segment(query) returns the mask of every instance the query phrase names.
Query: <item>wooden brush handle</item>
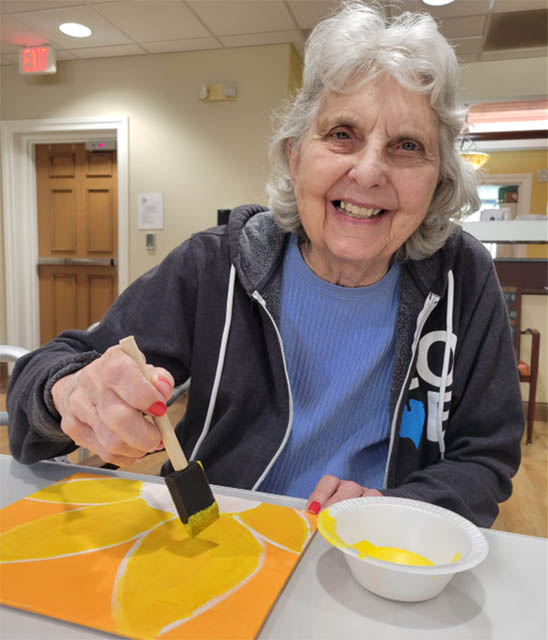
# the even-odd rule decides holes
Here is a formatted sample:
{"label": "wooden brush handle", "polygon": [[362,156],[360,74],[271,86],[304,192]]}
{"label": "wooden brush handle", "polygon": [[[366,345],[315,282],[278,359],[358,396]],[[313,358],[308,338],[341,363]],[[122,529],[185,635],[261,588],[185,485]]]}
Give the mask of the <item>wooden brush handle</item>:
{"label": "wooden brush handle", "polygon": [[[159,417],[152,416],[155,424],[161,433],[164,446],[175,471],[183,469],[188,466],[188,462],[177,438],[170,420],[167,414],[163,416]],[[146,379],[150,380],[145,362],[133,336],[129,336],[120,340],[119,343],[125,353],[131,357],[136,363]]]}

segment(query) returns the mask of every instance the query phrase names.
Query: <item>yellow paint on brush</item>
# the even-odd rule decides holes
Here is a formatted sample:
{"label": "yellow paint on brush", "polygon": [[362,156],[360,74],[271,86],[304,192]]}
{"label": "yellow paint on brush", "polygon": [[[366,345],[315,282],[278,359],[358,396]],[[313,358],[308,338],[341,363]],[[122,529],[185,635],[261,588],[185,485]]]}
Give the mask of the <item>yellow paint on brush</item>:
{"label": "yellow paint on brush", "polygon": [[[417,553],[403,549],[392,547],[377,546],[366,540],[360,541],[352,545],[345,543],[340,537],[337,532],[337,525],[336,520],[326,508],[319,514],[319,523],[321,526],[322,532],[328,541],[335,546],[339,548],[352,548],[358,551],[359,558],[363,558],[367,556],[384,561],[411,566],[434,566],[434,562],[423,556]],[[457,562],[461,557],[458,551],[450,562]]]}
{"label": "yellow paint on brush", "polygon": [[[220,515],[218,503],[215,500],[210,506],[196,513],[191,515],[185,525],[185,527],[190,537],[194,537],[203,531],[214,522],[218,519]],[[205,475],[205,471],[201,461],[197,459],[197,464],[201,467]]]}
{"label": "yellow paint on brush", "polygon": [[190,516],[188,520],[185,524],[185,527],[190,536],[193,537],[197,535],[209,526],[216,520],[219,518],[219,510],[218,503],[215,501],[212,505]]}

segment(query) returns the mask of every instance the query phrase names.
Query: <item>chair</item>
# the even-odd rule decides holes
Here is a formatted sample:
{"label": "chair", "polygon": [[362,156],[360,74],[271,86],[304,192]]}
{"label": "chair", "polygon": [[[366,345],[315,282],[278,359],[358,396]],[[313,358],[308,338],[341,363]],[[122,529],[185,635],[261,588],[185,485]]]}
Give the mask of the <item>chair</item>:
{"label": "chair", "polygon": [[[517,361],[520,382],[529,383],[529,390],[527,416],[527,430],[526,443],[531,445],[533,437],[533,427],[536,399],[536,392],[538,377],[539,352],[540,344],[540,332],[536,329],[531,328],[521,329],[521,287],[517,285],[504,284],[502,288],[508,310],[512,331],[512,335]],[[520,359],[520,345],[522,334],[531,336],[530,364]]]}
{"label": "chair", "polygon": [[[28,353],[28,350],[22,347],[15,346],[4,344],[0,344],[0,363],[5,363],[9,364],[14,362],[20,357]],[[6,426],[8,423],[8,415],[6,411],[0,411],[0,425]]]}

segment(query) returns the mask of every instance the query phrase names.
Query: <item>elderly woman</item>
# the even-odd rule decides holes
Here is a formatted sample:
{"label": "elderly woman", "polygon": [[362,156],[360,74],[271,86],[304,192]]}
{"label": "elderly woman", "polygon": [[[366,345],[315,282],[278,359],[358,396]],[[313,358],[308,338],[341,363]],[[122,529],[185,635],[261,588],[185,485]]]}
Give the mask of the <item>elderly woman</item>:
{"label": "elderly woman", "polygon": [[[404,14],[388,23],[378,11],[355,2],[315,27],[306,46],[303,87],[284,117],[272,145],[273,173],[269,185],[271,210],[249,205],[233,210],[228,225],[195,234],[121,295],[94,331],[68,331],[18,362],[8,395],[12,454],[24,463],[68,453],[80,444],[109,462],[124,466],[161,446],[159,431],[142,414],[163,414],[173,386],[192,377],[187,411],[176,431],[188,456],[201,459],[212,483],[305,497],[312,512],[345,497],[385,494],[420,499],[449,508],[486,527],[497,516],[497,503],[511,495],[511,478],[519,464],[523,414],[507,316],[492,261],[481,245],[449,220],[478,206],[473,170],[458,156],[455,144],[466,115],[455,103],[458,67],[454,53],[428,15]],[[151,383],[116,343],[132,333],[150,365]]]}

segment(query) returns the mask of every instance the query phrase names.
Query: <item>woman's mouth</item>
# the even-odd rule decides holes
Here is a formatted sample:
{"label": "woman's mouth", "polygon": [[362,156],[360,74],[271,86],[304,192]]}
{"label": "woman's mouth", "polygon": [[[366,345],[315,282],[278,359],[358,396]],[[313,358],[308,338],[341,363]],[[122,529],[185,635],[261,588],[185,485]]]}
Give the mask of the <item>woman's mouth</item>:
{"label": "woman's mouth", "polygon": [[356,219],[365,219],[377,217],[381,215],[386,211],[385,209],[361,207],[357,205],[341,200],[334,200],[332,203],[339,212]]}

